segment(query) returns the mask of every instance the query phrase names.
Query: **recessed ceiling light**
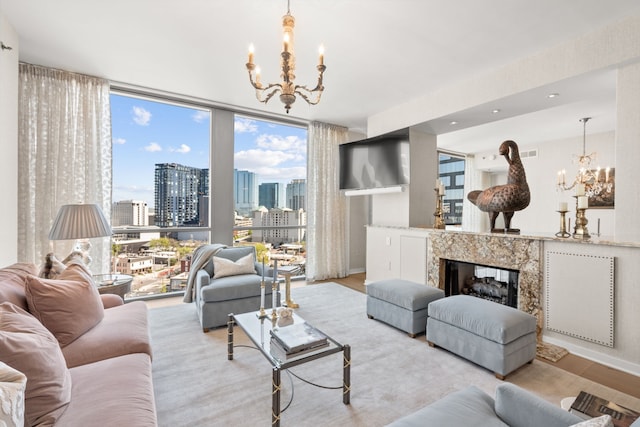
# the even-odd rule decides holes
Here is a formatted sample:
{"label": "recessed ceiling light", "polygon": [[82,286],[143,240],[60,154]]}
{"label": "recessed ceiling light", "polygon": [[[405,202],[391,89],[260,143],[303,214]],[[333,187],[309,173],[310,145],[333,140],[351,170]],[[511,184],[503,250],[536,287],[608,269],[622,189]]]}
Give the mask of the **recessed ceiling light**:
{"label": "recessed ceiling light", "polygon": [[549,98],[554,98],[559,96],[559,93],[551,93],[546,96]]}
{"label": "recessed ceiling light", "polygon": [[493,109],[492,112],[494,114],[496,114],[500,112],[502,110],[498,109]]}
{"label": "recessed ceiling light", "polygon": [[459,123],[456,121],[452,121],[451,120],[450,125],[455,125]]}

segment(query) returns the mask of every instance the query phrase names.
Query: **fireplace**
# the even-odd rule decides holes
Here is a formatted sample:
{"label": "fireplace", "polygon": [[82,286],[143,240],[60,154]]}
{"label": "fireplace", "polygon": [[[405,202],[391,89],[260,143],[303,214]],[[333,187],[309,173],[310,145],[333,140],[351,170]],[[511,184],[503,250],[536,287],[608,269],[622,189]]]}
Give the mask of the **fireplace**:
{"label": "fireplace", "polygon": [[516,308],[536,316],[540,331],[544,321],[543,309],[541,302],[541,287],[542,283],[541,268],[541,243],[539,239],[516,235],[492,233],[477,233],[442,230],[432,230],[429,235],[427,253],[428,284],[445,290],[445,280],[446,260],[450,260],[500,268],[501,269],[518,271]]}
{"label": "fireplace", "polygon": [[519,270],[499,268],[466,262],[445,259],[444,291],[446,296],[462,294],[469,295],[488,300],[515,308],[518,308],[518,282]]}

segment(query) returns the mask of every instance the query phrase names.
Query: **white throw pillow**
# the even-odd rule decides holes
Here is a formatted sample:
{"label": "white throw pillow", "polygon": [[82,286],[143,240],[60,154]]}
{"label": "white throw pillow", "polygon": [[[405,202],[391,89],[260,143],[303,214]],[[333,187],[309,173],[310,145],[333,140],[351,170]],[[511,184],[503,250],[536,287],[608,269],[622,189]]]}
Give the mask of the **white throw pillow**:
{"label": "white throw pillow", "polygon": [[576,424],[569,427],[614,427],[611,416],[609,415],[604,415],[599,417],[590,419]]}
{"label": "white throw pillow", "polygon": [[235,261],[220,257],[213,257],[214,269],[214,280],[223,277],[244,274],[256,274],[253,258],[253,254],[251,253]]}
{"label": "white throw pillow", "polygon": [[25,375],[0,361],[0,425],[10,427],[20,427],[24,425],[24,407],[26,384],[27,379]]}

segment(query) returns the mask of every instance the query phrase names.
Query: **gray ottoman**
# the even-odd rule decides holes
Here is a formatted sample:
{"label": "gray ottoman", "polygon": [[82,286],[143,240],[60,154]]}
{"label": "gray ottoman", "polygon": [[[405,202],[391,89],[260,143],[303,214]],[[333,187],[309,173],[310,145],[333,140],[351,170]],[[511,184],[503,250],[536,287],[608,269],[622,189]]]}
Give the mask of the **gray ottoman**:
{"label": "gray ottoman", "polygon": [[427,308],[430,302],[444,297],[444,291],[427,285],[399,279],[391,279],[374,282],[366,286],[367,292],[367,314],[369,318],[382,321],[406,332],[412,337],[425,330],[427,319]]}
{"label": "gray ottoman", "polygon": [[523,365],[532,361],[536,355],[536,317],[511,307],[467,295],[455,295],[434,302],[429,305],[426,338],[430,346],[439,346],[488,369],[494,372],[497,378],[504,379],[506,375]]}

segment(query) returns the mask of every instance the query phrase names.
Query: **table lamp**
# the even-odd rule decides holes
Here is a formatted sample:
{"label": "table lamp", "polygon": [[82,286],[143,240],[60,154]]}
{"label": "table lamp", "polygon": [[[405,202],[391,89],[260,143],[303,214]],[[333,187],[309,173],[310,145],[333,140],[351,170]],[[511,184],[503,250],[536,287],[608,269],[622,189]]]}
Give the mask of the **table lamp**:
{"label": "table lamp", "polygon": [[91,248],[89,238],[112,236],[112,230],[101,209],[97,204],[69,204],[61,206],[54,221],[49,234],[49,240],[76,240],[73,250],[82,252],[85,257],[85,261],[88,265],[91,260],[88,254]]}

